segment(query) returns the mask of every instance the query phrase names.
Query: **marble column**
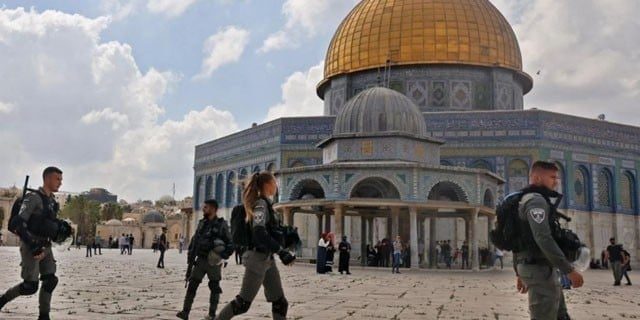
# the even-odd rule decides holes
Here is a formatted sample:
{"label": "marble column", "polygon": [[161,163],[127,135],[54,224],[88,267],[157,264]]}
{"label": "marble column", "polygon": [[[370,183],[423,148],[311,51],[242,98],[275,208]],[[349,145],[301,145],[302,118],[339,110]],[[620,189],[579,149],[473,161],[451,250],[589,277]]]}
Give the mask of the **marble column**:
{"label": "marble column", "polygon": [[360,217],[361,221],[361,257],[360,262],[362,266],[366,266],[367,258],[367,251],[366,247],[367,241],[367,224],[368,218],[361,215]]}
{"label": "marble column", "polygon": [[429,234],[430,232],[429,254],[429,264],[430,268],[436,268],[437,266],[437,259],[438,259],[436,251],[437,228],[436,227],[437,216],[435,215],[430,218],[430,229]]}
{"label": "marble column", "polygon": [[335,229],[334,233],[336,242],[338,243],[342,241],[342,237],[344,233],[343,226],[343,221],[344,223],[343,217],[343,213],[344,209],[342,205],[336,205],[336,206],[333,211],[334,211]]}
{"label": "marble column", "polygon": [[293,218],[293,213],[291,209],[292,208],[286,207],[284,208],[283,209],[283,217],[284,221],[283,221],[286,226],[292,226],[294,225]]}
{"label": "marble column", "polygon": [[[399,222],[400,208],[396,207],[392,207],[391,210],[392,222],[391,235],[389,235],[390,240],[394,241],[396,237],[396,236],[400,235],[399,232]],[[405,240],[407,239],[403,239],[403,241]]]}
{"label": "marble column", "polygon": [[324,215],[324,232],[330,232],[331,230],[331,215],[327,213],[325,214]]}
{"label": "marble column", "polygon": [[474,209],[471,213],[471,224],[470,228],[471,238],[471,244],[472,266],[472,271],[480,271],[479,248],[479,239],[477,229],[478,215],[479,209]]}
{"label": "marble column", "polygon": [[324,215],[322,213],[318,213],[317,215],[316,213],[317,221],[317,235],[318,241],[323,231],[323,219]]}
{"label": "marble column", "polygon": [[492,252],[494,251],[494,246],[491,240],[490,235],[491,231],[494,229],[494,225],[496,218],[497,217],[493,216],[489,215],[491,216],[487,216],[487,246],[491,253]]}
{"label": "marble column", "polygon": [[409,207],[410,225],[410,244],[411,264],[411,268],[419,268],[418,247],[418,226],[417,207]]}

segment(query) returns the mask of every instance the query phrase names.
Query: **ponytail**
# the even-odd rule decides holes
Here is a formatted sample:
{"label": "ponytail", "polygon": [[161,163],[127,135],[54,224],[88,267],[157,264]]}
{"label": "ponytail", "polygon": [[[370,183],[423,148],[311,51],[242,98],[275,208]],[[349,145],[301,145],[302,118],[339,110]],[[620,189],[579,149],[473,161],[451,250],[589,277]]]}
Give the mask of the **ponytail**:
{"label": "ponytail", "polygon": [[243,192],[242,199],[243,205],[245,209],[246,215],[246,221],[248,222],[252,221],[254,216],[253,212],[253,208],[256,202],[260,198],[264,185],[274,180],[276,178],[269,172],[261,172],[263,173],[254,172],[246,183]]}

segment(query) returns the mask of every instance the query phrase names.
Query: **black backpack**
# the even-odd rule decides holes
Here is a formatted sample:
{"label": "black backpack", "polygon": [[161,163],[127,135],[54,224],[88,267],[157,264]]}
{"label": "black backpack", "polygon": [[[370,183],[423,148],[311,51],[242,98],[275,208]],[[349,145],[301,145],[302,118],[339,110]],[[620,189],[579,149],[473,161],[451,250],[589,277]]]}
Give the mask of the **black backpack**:
{"label": "black backpack", "polygon": [[250,223],[246,222],[246,214],[245,210],[244,205],[240,204],[235,206],[232,210],[231,217],[231,226],[230,224],[232,240],[234,246],[241,247],[248,247],[252,246],[251,231],[251,227]]}
{"label": "black backpack", "polygon": [[521,232],[520,228],[519,209],[519,204],[524,194],[522,191],[509,194],[506,198],[497,205],[496,209],[497,223],[495,229],[490,232],[490,240],[496,247],[503,251],[511,251],[516,252],[520,251],[519,244]]}
{"label": "black backpack", "polygon": [[[12,233],[16,235],[18,235],[17,230],[16,220],[15,218],[19,215],[20,211],[25,196],[17,198],[13,204],[11,210],[10,219],[9,217],[8,226],[8,230]],[[46,200],[44,195],[39,192],[40,191],[28,189],[30,191],[39,195],[44,203]]]}

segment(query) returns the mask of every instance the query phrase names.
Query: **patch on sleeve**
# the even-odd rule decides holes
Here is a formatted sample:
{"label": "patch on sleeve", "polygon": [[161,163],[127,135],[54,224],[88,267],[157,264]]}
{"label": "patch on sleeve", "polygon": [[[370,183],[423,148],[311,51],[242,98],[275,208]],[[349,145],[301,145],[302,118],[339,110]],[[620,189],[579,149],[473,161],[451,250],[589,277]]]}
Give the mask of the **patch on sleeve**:
{"label": "patch on sleeve", "polygon": [[264,206],[260,205],[259,205],[254,208],[254,223],[258,225],[264,225],[265,223],[265,210]]}
{"label": "patch on sleeve", "polygon": [[546,211],[542,208],[533,208],[528,211],[528,213],[532,219],[539,224],[543,222],[545,219],[546,215]]}

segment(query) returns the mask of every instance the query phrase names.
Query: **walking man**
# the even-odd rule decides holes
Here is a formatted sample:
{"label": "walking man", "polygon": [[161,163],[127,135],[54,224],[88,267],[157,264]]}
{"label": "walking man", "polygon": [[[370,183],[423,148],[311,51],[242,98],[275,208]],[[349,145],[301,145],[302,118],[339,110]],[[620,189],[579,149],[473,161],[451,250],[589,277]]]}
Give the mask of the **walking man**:
{"label": "walking man", "polygon": [[164,268],[164,256],[165,252],[168,248],[167,238],[166,237],[166,233],[167,229],[166,228],[162,228],[162,233],[159,238],[158,243],[158,249],[160,252],[160,256],[157,264],[157,268]]}
{"label": "walking man", "polygon": [[129,234],[128,239],[128,255],[131,255],[133,249],[134,243],[135,238],[134,240],[133,234]]}
{"label": "walking man", "polygon": [[56,264],[51,247],[51,242],[62,242],[73,235],[73,231],[68,223],[57,218],[59,206],[55,200],[54,193],[58,191],[62,183],[62,171],[54,167],[47,167],[43,173],[43,186],[36,191],[27,193],[23,200],[18,213],[10,222],[9,229],[15,232],[20,237],[21,275],[23,282],[7,290],[4,294],[0,295],[0,310],[5,304],[22,295],[33,295],[38,291],[39,279],[42,283],[39,294],[39,320],[50,320],[49,316],[51,305],[52,294],[58,283],[56,275]]}
{"label": "walking man", "polygon": [[401,258],[403,245],[402,244],[401,237],[397,236],[395,241],[393,243],[393,258],[392,273],[396,273],[400,274],[399,267],[400,269]]}
{"label": "walking man", "polygon": [[622,278],[622,261],[623,263],[622,247],[620,244],[616,244],[615,238],[611,237],[610,240],[610,244],[606,250],[606,258],[610,263],[614,278],[614,286],[619,286]]}
{"label": "walking man", "polygon": [[217,217],[218,204],[216,200],[210,199],[205,201],[203,208],[203,212],[204,218],[198,222],[198,226],[189,246],[188,257],[188,261],[189,265],[186,280],[188,283],[187,291],[185,296],[183,308],[176,316],[181,319],[188,319],[197,290],[206,273],[209,280],[208,286],[210,290],[209,307],[208,316],[204,319],[214,319],[219,301],[219,297],[222,292],[220,285],[221,277],[221,268],[222,260],[228,258],[231,254],[233,250],[233,246],[227,222],[222,218]]}
{"label": "walking man", "polygon": [[464,269],[468,269],[469,267],[469,246],[466,240],[465,240],[461,248],[461,257],[462,255],[461,268]]}

